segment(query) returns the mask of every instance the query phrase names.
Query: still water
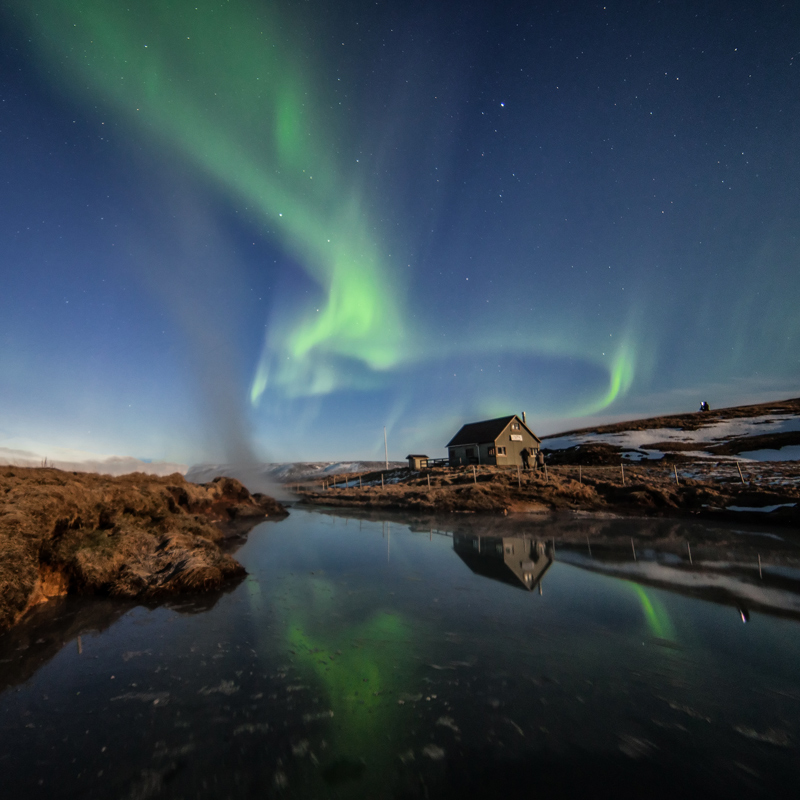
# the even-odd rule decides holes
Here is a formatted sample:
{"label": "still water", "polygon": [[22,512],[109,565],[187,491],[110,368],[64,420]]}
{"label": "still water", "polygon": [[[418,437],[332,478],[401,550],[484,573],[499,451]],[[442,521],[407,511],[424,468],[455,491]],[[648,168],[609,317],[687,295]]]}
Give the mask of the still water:
{"label": "still water", "polygon": [[183,598],[160,607],[124,606],[108,600],[70,600],[0,639],[0,783],[3,797],[196,798],[283,797],[563,797],[579,792],[595,797],[797,796],[800,690],[800,628],[794,617],[751,611],[746,625],[736,607],[593,571],[554,550],[545,525],[527,539],[412,529],[406,524],[345,518],[295,509],[287,520],[255,528],[236,555],[250,573],[239,585],[215,597]]}

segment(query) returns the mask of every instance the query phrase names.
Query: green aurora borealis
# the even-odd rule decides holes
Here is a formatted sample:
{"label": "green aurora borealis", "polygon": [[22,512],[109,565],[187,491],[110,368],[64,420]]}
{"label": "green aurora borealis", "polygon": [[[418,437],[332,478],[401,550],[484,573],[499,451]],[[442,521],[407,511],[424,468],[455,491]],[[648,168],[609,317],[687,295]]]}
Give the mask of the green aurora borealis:
{"label": "green aurora borealis", "polygon": [[[203,269],[215,271],[214,285],[196,305],[196,321],[242,360],[231,393],[239,407],[210,412],[240,417],[257,450],[279,458],[364,457],[380,450],[385,423],[398,450],[436,449],[463,420],[526,410],[542,434],[580,417],[677,411],[708,398],[713,406],[785,391],[796,377],[797,284],[783,280],[797,264],[792,168],[781,158],[790,140],[779,118],[793,84],[775,79],[782,71],[772,27],[753,43],[745,64],[738,48],[702,50],[705,28],[688,33],[678,10],[663,24],[686,37],[687,58],[680,62],[649,17],[604,8],[558,20],[543,9],[509,9],[486,16],[465,6],[426,9],[357,3],[352,9],[243,0],[127,4],[97,0],[14,2],[5,9],[11,57],[21,66],[14,126],[56,161],[43,176],[8,150],[9,193],[23,199],[5,223],[17,238],[8,258],[16,273],[32,262],[36,279],[9,289],[5,308],[7,348],[0,367],[23,422],[6,433],[13,438],[38,428],[28,399],[42,376],[63,370],[64,396],[77,396],[78,375],[90,371],[118,390],[91,412],[77,398],[60,439],[88,449],[131,449],[146,429],[165,443],[153,456],[189,459],[210,455],[189,436],[168,433],[199,416],[206,387],[176,374],[186,333],[177,313],[164,324],[154,302],[114,295],[120,285],[165,271],[182,247],[188,267],[174,268],[173,283],[206,281]],[[214,228],[215,246],[198,238],[187,247],[167,223],[176,184],[209,218],[188,207],[195,229]],[[36,285],[55,286],[43,328],[13,327],[14,312],[32,305]],[[65,308],[72,288],[88,298],[80,334],[58,336],[75,324]],[[33,213],[47,229],[29,244],[21,235]],[[129,434],[119,434],[115,406],[133,409]],[[302,418],[305,438],[299,450],[288,428]],[[217,305],[226,325],[216,328],[207,309]],[[727,27],[719,33],[726,48],[739,34]],[[41,127],[39,107],[48,108],[53,122]],[[71,251],[62,243],[64,229],[75,239]],[[111,326],[87,325],[108,313]],[[119,234],[102,227],[112,216]]]}
{"label": "green aurora borealis", "polygon": [[219,7],[191,2],[148,3],[145,15],[103,0],[39,4],[29,20],[40,36],[43,56],[67,65],[67,86],[83,86],[149,135],[167,144],[221,186],[226,193],[254,209],[254,223],[274,235],[320,286],[320,309],[307,309],[284,331],[272,331],[253,380],[251,398],[255,404],[267,386],[272,347],[292,364],[282,364],[271,379],[291,393],[328,393],[340,384],[332,363],[339,357],[356,359],[377,370],[390,368],[400,359],[405,346],[397,287],[401,279],[387,270],[357,191],[340,173],[331,155],[331,143],[320,139],[327,123],[317,111],[296,54],[273,34],[282,24],[266,10],[239,1]]}

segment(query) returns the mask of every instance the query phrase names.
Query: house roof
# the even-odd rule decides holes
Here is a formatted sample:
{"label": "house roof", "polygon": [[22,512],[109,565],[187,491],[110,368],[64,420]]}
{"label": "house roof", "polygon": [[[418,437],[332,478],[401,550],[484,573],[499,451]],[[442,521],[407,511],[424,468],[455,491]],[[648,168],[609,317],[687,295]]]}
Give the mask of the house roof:
{"label": "house roof", "polygon": [[468,424],[463,426],[446,446],[451,447],[472,444],[481,444],[494,442],[511,422],[516,419],[538,442],[540,440],[527,425],[516,415],[512,415]]}
{"label": "house roof", "polygon": [[410,454],[406,456],[406,459],[413,458],[428,458],[428,456],[423,454]]}

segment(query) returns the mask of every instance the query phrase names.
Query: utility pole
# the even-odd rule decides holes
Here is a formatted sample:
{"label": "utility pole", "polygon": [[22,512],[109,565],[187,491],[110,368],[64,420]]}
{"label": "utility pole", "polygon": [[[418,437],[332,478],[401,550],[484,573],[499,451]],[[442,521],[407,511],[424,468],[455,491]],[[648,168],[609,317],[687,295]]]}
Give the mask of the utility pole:
{"label": "utility pole", "polygon": [[388,471],[388,451],[387,438],[386,429],[385,425],[383,429],[384,433],[385,453],[385,466]]}

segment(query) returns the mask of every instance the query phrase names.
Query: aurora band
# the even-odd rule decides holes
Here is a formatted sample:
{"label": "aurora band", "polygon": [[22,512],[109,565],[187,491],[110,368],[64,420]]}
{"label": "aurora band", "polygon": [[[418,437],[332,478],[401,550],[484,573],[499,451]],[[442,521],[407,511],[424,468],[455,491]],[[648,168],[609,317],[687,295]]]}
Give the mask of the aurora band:
{"label": "aurora band", "polygon": [[[404,326],[404,276],[388,266],[377,227],[361,190],[334,159],[336,126],[315,100],[314,79],[302,65],[309,62],[288,39],[292,26],[272,9],[242,0],[230,0],[221,7],[182,0],[144,0],[136,4],[112,0],[10,0],[51,78],[86,103],[104,102],[148,139],[169,147],[251,212],[265,235],[273,237],[316,283],[320,295],[290,319],[270,324],[250,388],[250,401],[255,407],[270,386],[290,397],[325,394],[344,387],[365,388],[375,385],[375,375],[426,356],[420,340],[412,340]],[[630,388],[634,372],[633,351],[622,345],[615,355],[603,395],[571,413],[582,416],[605,408]],[[561,353],[571,356],[583,350],[561,346]],[[541,342],[529,341],[529,352],[537,351]]]}

